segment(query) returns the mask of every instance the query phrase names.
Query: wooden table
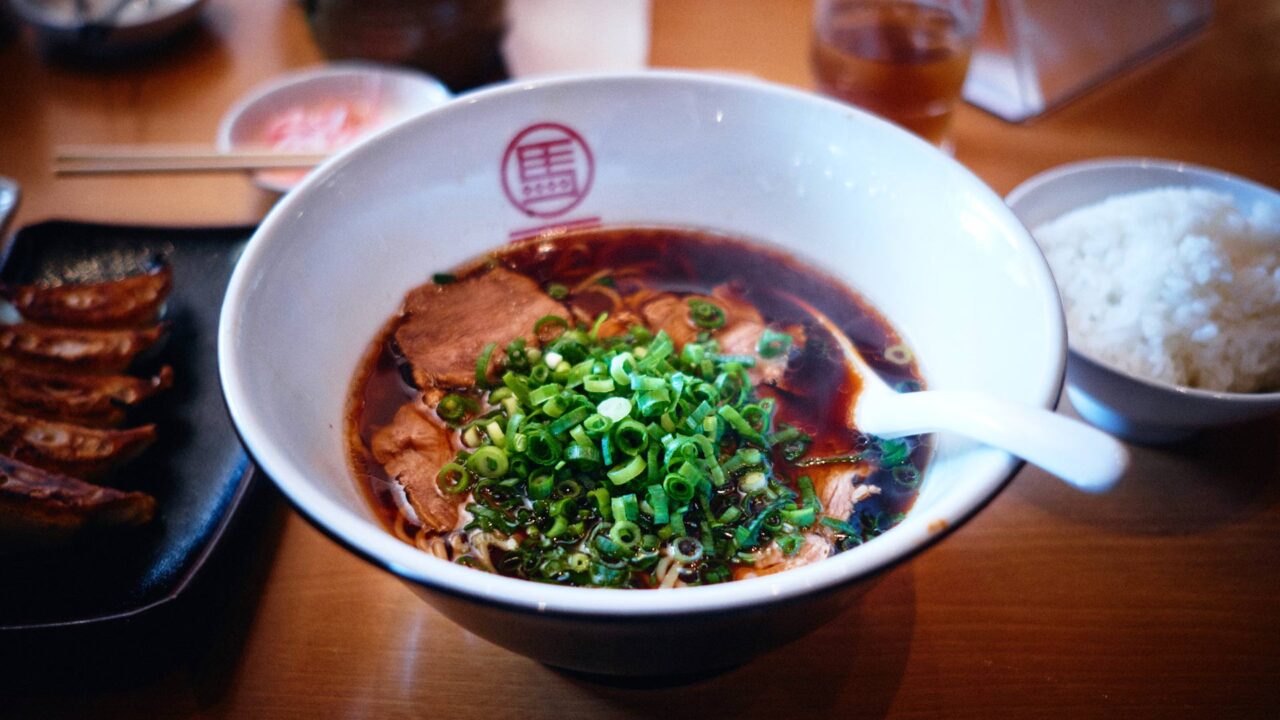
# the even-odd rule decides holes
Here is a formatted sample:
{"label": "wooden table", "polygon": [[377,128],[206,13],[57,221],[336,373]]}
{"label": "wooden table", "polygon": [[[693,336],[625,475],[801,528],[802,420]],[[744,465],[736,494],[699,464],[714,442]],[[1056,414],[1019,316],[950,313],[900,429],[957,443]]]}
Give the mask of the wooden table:
{"label": "wooden table", "polygon": [[[813,635],[728,674],[670,688],[603,685],[552,670],[483,642],[444,620],[392,577],[342,551],[293,513],[255,553],[267,559],[265,578],[211,648],[200,648],[162,677],[85,694],[68,678],[65,693],[23,692],[0,698],[0,716],[64,717],[460,717],[765,716],[774,717],[1279,716],[1280,693],[1280,422],[1271,419],[1166,448],[1134,448],[1133,468],[1117,490],[1099,498],[1076,493],[1036,469],[1025,469],[993,504],[941,545],[888,575],[861,603]],[[236,175],[55,178],[48,168],[55,143],[211,141],[221,111],[249,86],[279,71],[320,61],[296,3],[279,0],[214,0],[206,10],[205,28],[166,61],[124,70],[89,72],[47,67],[23,41],[0,48],[0,173],[19,179],[27,192],[18,220],[25,223],[53,217],[179,225],[255,222],[275,200]],[[1268,0],[1221,0],[1213,26],[1185,46],[1030,125],[1012,126],[967,106],[958,115],[957,157],[1002,194],[1033,173],[1066,161],[1105,155],[1155,155],[1208,164],[1280,187],[1280,5]],[[808,0],[655,0],[651,62],[659,66],[731,69],[806,87]]]}

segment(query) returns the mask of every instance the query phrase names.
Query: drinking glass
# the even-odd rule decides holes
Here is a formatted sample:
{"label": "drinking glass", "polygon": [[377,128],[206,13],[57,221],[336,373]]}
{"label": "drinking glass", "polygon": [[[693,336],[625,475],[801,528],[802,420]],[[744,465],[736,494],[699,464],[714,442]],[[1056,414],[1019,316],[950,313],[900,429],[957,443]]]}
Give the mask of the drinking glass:
{"label": "drinking glass", "polygon": [[816,0],[811,48],[811,63],[819,91],[881,116],[949,151],[952,117],[957,106],[984,9],[984,0]]}

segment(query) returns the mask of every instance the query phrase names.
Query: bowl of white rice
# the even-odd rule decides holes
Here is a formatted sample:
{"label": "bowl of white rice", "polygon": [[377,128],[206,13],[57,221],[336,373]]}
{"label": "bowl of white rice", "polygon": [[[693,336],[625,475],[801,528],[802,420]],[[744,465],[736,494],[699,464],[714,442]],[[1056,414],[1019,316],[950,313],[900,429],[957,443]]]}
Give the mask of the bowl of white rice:
{"label": "bowl of white rice", "polygon": [[1048,260],[1063,300],[1070,346],[1067,395],[1081,416],[1102,429],[1136,442],[1171,442],[1207,427],[1244,421],[1280,411],[1280,192],[1219,170],[1144,158],[1119,158],[1067,164],[1032,177],[1011,192],[1005,200],[1032,233]]}

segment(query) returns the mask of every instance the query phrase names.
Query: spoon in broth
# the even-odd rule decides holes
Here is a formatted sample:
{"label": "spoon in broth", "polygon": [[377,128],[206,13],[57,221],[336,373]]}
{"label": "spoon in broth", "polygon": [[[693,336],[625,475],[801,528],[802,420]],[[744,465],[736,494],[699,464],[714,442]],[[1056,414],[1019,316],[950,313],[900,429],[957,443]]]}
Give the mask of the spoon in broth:
{"label": "spoon in broth", "polygon": [[905,393],[896,392],[872,369],[845,333],[822,312],[807,302],[788,293],[786,297],[810,315],[834,340],[861,382],[861,388],[850,418],[859,431],[886,439],[938,432],[952,432],[1013,454],[1041,468],[1080,490],[1092,493],[1104,492],[1113,487],[1127,468],[1129,455],[1123,444],[1100,430],[1045,409],[1009,402],[981,392],[962,390],[929,390]]}

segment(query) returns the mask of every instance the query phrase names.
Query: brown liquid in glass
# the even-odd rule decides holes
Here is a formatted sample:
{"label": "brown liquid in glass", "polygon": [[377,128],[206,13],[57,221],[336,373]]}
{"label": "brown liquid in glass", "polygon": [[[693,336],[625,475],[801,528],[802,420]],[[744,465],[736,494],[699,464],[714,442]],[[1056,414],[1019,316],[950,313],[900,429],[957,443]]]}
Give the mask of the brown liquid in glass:
{"label": "brown liquid in glass", "polygon": [[816,30],[812,44],[812,65],[820,91],[882,116],[937,145],[945,142],[970,60],[970,49],[956,15],[944,9],[910,5],[886,6],[853,3],[835,6],[828,21]]}

